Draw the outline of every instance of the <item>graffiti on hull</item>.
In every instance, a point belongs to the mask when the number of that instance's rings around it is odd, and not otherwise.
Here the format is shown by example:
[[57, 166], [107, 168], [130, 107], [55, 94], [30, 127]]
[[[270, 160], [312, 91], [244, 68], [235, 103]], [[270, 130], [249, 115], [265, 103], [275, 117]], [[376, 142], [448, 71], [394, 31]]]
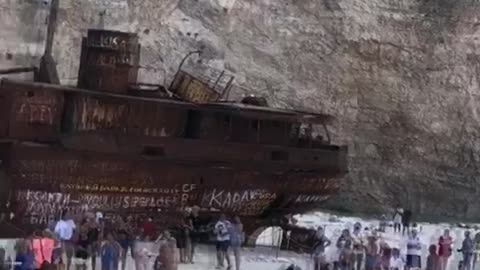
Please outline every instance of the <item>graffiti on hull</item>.
[[189, 205], [191, 199], [196, 198], [192, 192], [196, 188], [191, 184], [184, 184], [178, 189], [173, 189], [168, 192], [163, 194], [123, 193], [108, 193], [58, 192], [52, 192], [29, 190], [18, 190], [16, 193], [17, 212], [22, 218], [23, 223], [35, 225], [44, 225], [59, 218], [63, 210], [69, 209], [72, 215], [80, 215], [88, 211], [115, 212], [126, 212], [138, 210], [144, 211], [149, 210], [155, 211], [160, 209], [177, 208], [181, 208]]
[[257, 189], [237, 191], [230, 191], [219, 189], [213, 189], [213, 190], [205, 192], [202, 197], [201, 206], [208, 208], [213, 208], [231, 212], [235, 212], [241, 215], [255, 215], [260, 214], [269, 207], [272, 202], [277, 198], [276, 194], [263, 189]]

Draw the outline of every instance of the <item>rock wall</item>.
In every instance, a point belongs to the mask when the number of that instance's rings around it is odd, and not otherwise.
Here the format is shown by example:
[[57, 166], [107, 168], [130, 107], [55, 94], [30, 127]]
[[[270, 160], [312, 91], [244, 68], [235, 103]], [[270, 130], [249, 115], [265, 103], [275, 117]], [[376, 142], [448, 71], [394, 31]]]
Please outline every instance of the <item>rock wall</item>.
[[[473, 219], [480, 216], [478, 163], [480, 158], [479, 76], [480, 72], [480, 4], [478, 0], [215, 0], [61, 0], [60, 21], [54, 46], [54, 52], [62, 82], [74, 85], [76, 81], [81, 40], [88, 28], [101, 27], [139, 33], [143, 47], [141, 81], [153, 83], [169, 83], [181, 59], [189, 52], [202, 48], [206, 53], [202, 57], [205, 64], [234, 73], [239, 87], [232, 93], [234, 98], [248, 92], [265, 95], [273, 106], [307, 108], [336, 115], [337, 119], [331, 129], [336, 143], [348, 144], [350, 148], [350, 172], [344, 181], [344, 190], [325, 207], [374, 213], [396, 205], [412, 208], [421, 218], [450, 218]], [[42, 54], [49, 0], [0, 0], [0, 67], [34, 64]]]

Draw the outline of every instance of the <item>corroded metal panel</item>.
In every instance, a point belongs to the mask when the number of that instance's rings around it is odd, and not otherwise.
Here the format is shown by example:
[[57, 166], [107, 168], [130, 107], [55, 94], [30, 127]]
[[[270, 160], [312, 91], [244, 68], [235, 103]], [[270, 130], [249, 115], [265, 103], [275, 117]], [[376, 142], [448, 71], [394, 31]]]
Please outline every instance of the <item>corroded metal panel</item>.
[[135, 212], [146, 213], [163, 209], [177, 209], [192, 204], [196, 197], [196, 184], [192, 172], [185, 171], [180, 168], [163, 164], [149, 164], [149, 162], [141, 162], [133, 157], [123, 159], [115, 156], [58, 151], [40, 147], [25, 147], [14, 151], [8, 171], [14, 185], [16, 210], [18, 215], [24, 217], [23, 222], [27, 224], [43, 224], [58, 217], [62, 210], [68, 207], [74, 213], [78, 214], [91, 210], [107, 213], [126, 213]]
[[231, 168], [250, 168], [266, 172], [277, 173], [299, 170], [313, 171], [318, 176], [327, 177], [342, 174], [346, 171], [345, 164], [340, 161], [346, 159], [346, 152], [338, 150], [306, 149], [299, 149], [284, 147], [222, 142], [214, 141], [161, 137], [145, 137], [141, 140], [125, 139], [119, 141], [119, 136], [101, 136], [97, 134], [92, 135], [88, 134], [84, 135], [79, 133], [68, 137], [68, 142], [64, 139], [64, 144], [72, 149], [87, 151], [91, 150], [114, 153], [126, 153], [146, 156], [152, 158], [177, 160], [205, 166], [221, 166]]
[[74, 110], [74, 113], [70, 116], [72, 125], [71, 130], [72, 133], [85, 132], [109, 132], [131, 136], [150, 137], [177, 137], [184, 133], [187, 111], [170, 107], [165, 107], [160, 104], [138, 100], [132, 100], [116, 98], [107, 98], [99, 96], [76, 95], [72, 97]]
[[106, 98], [95, 98], [93, 97], [76, 95], [74, 98], [74, 102], [73, 129], [78, 132], [89, 131], [114, 130], [120, 130], [124, 127], [128, 111], [128, 106], [127, 102], [116, 102]]
[[179, 71], [172, 86], [172, 91], [174, 92], [184, 100], [196, 103], [206, 103], [216, 101], [220, 97], [220, 93], [217, 92], [204, 82], [183, 71]]
[[114, 51], [127, 52], [136, 52], [138, 44], [138, 36], [134, 33], [128, 33], [124, 32], [107, 30], [99, 29], [88, 29], [87, 46], [93, 49], [101, 49]]
[[[46, 224], [50, 220], [57, 218], [63, 209], [68, 207], [74, 213], [80, 214], [86, 211], [101, 211], [110, 215], [131, 213], [146, 214], [161, 211], [175, 211], [182, 208], [197, 205], [205, 209], [223, 211], [230, 214], [245, 217], [260, 218], [263, 213], [268, 210], [275, 212], [276, 208], [298, 206], [294, 211], [301, 211], [302, 205], [320, 203], [313, 191], [321, 190], [319, 186], [331, 180], [306, 180], [292, 176], [288, 179], [250, 169], [237, 170], [196, 165], [183, 165], [171, 163], [167, 161], [143, 160], [137, 156], [127, 156], [58, 150], [47, 147], [29, 146], [16, 146], [10, 154], [7, 172], [13, 184], [15, 211], [19, 217], [23, 217], [22, 223], [32, 225]], [[287, 204], [281, 204], [287, 198]], [[315, 189], [306, 191], [307, 187]]]
[[190, 136], [201, 139], [216, 140], [227, 140], [235, 142], [240, 142], [258, 144], [270, 144], [288, 146], [289, 138], [291, 128], [291, 124], [285, 122], [272, 120], [260, 120], [255, 118], [251, 118], [236, 116], [232, 116], [231, 112], [211, 112], [206, 111], [202, 112], [196, 112], [195, 127], [191, 129]]
[[99, 30], [89, 30], [87, 39], [82, 45], [82, 53], [81, 66], [79, 72], [79, 87], [95, 90], [122, 93], [127, 93], [130, 83], [136, 83], [137, 78], [140, 49], [138, 42], [138, 35], [131, 33], [127, 33], [115, 31]]
[[63, 107], [64, 99], [62, 93], [49, 91], [44, 89], [40, 89], [33, 87], [20, 88], [6, 86], [2, 85], [0, 89], [0, 102], [2, 102], [2, 120], [0, 131], [4, 133], [7, 137], [24, 140], [39, 141], [51, 141], [56, 139], [60, 130], [61, 119], [63, 111]]
[[7, 95], [6, 93], [2, 92], [0, 92], [0, 137], [7, 137], [8, 135], [9, 120], [10, 110], [10, 105], [9, 101], [11, 100]]

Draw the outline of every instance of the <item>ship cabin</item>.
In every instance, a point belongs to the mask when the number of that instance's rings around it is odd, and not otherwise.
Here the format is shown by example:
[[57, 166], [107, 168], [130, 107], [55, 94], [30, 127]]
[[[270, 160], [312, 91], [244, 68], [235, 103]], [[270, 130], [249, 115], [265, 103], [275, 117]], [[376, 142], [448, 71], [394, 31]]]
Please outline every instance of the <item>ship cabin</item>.
[[61, 145], [67, 149], [110, 153], [139, 155], [151, 159], [168, 159], [204, 162], [224, 166], [244, 166], [278, 170], [293, 170], [320, 171], [334, 176], [344, 174], [346, 170], [346, 148], [331, 144], [327, 126], [332, 117], [327, 115], [272, 108], [253, 102], [247, 98], [240, 102], [215, 102], [198, 104], [172, 99], [144, 97], [125, 94], [103, 92], [50, 84], [3, 79], [0, 84], [0, 137], [7, 140], [24, 141]]

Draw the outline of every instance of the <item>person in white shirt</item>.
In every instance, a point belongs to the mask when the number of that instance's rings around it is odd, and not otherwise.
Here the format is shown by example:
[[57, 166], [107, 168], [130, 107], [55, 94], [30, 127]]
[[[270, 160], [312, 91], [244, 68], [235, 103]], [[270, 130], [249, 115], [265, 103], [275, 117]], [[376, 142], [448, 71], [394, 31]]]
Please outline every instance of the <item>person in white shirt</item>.
[[226, 259], [228, 265], [227, 270], [231, 269], [231, 263], [230, 258], [228, 254], [228, 249], [230, 245], [230, 231], [231, 223], [227, 220], [225, 215], [221, 214], [219, 219], [214, 228], [214, 233], [216, 236], [217, 244], [216, 242], [217, 256], [217, 269], [220, 269], [224, 267], [224, 260]]
[[421, 260], [422, 248], [420, 240], [417, 234], [417, 230], [413, 229], [410, 234], [407, 243], [407, 269], [421, 269]]
[[392, 256], [390, 259], [390, 270], [403, 270], [405, 266], [404, 258], [402, 256], [401, 258], [400, 249], [398, 248], [393, 248], [392, 251]]
[[353, 268], [356, 270], [361, 270], [362, 266], [366, 242], [362, 233], [362, 227], [361, 223], [357, 222], [358, 223], [355, 223], [352, 235], [353, 249]]
[[403, 210], [399, 208], [400, 209], [396, 209], [394, 214], [393, 216], [394, 228], [394, 232], [397, 233], [397, 232], [399, 233], [401, 232], [402, 214]]
[[66, 254], [67, 260], [67, 270], [69, 270], [71, 265], [72, 258], [74, 253], [74, 246], [73, 237], [75, 232], [76, 226], [74, 221], [70, 217], [67, 209], [62, 214], [62, 218], [58, 221], [55, 227], [54, 231], [61, 243], [63, 252], [67, 253]]

